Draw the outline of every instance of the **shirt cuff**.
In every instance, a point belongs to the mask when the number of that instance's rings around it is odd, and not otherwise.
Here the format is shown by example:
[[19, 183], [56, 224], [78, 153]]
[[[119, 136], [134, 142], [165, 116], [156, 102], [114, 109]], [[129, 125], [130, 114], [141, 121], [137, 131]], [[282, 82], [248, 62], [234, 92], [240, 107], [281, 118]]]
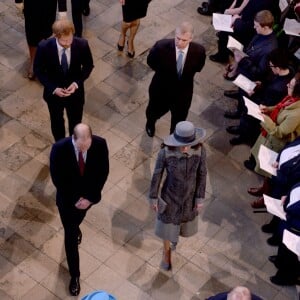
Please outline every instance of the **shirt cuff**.
[[58, 88], [55, 88], [52, 94], [55, 95]]
[[65, 11], [63, 12], [59, 12], [58, 15], [58, 19], [62, 19], [67, 17], [67, 12]]

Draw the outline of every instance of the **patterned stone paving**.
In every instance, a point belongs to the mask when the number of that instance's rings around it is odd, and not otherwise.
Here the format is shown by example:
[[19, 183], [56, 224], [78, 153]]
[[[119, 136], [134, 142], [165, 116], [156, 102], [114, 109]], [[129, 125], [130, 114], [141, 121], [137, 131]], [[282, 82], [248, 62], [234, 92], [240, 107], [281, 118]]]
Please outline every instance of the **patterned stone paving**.
[[[166, 115], [157, 124], [157, 135], [151, 140], [144, 131], [145, 121], [144, 113], [148, 98], [147, 90], [153, 73], [145, 62], [150, 47], [159, 39], [172, 36], [177, 23], [188, 19], [195, 25], [195, 40], [203, 44], [209, 55], [215, 51], [216, 43], [215, 32], [211, 25], [211, 18], [198, 15], [196, 9], [201, 0], [153, 0], [150, 4], [147, 17], [143, 19], [136, 40], [136, 57], [132, 60], [116, 50], [122, 11], [118, 0], [91, 0], [91, 16], [84, 18], [84, 35], [90, 42], [96, 67], [86, 83], [86, 102], [83, 120], [91, 125], [95, 133], [104, 136], [109, 144], [111, 168], [101, 203], [90, 210], [82, 226], [83, 241], [80, 247], [82, 292], [78, 298], [95, 289], [105, 289], [114, 294], [118, 300], [150, 300], [187, 299], [196, 300], [231, 288], [236, 285], [246, 285], [265, 299], [283, 300], [297, 299], [295, 287], [276, 287], [269, 282], [269, 276], [276, 272], [266, 258], [277, 251], [266, 244], [267, 236], [260, 231], [260, 226], [270, 218], [265, 214], [253, 214], [249, 204], [251, 199], [246, 192], [247, 186], [259, 183], [260, 178], [244, 169], [242, 162], [247, 158], [249, 151], [247, 146], [230, 147], [225, 127], [234, 122], [223, 119], [224, 110], [234, 108], [235, 102], [224, 98], [223, 90], [232, 87], [231, 83], [225, 82], [221, 76], [223, 66], [207, 61], [203, 71], [196, 75], [193, 101], [188, 119], [207, 130], [207, 145], [209, 173], [205, 207], [201, 215], [198, 234], [188, 239], [182, 238], [174, 255], [174, 267], [172, 272], [161, 271], [159, 267], [162, 251], [162, 243], [153, 233], [155, 215], [148, 207], [147, 196], [151, 175], [162, 138], [168, 134], [170, 116]], [[29, 82], [25, 77], [28, 61], [23, 21], [22, 17], [11, 0], [2, 0], [0, 6], [0, 202], [0, 300], [71, 299], [67, 292], [69, 279], [63, 245], [63, 232], [55, 204], [55, 190], [49, 177], [48, 158], [52, 140], [47, 109], [42, 99], [42, 86], [37, 82]]]

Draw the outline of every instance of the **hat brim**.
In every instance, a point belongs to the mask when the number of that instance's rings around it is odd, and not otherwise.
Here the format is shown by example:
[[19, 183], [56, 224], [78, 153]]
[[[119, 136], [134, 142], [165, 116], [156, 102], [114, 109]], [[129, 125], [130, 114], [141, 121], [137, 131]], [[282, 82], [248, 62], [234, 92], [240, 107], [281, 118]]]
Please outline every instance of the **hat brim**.
[[178, 147], [183, 146], [193, 146], [203, 141], [203, 140], [206, 135], [206, 130], [202, 128], [195, 128], [195, 138], [192, 142], [188, 143], [182, 143], [175, 139], [174, 134], [172, 134], [164, 138], [164, 144], [168, 146]]

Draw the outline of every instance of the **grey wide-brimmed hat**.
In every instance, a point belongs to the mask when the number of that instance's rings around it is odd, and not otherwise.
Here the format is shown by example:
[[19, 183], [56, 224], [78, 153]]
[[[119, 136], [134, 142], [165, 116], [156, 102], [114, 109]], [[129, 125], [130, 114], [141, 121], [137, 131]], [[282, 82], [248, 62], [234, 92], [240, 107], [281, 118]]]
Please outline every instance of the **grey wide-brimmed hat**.
[[192, 123], [188, 121], [182, 121], [178, 123], [177, 124], [174, 133], [164, 138], [164, 144], [168, 146], [172, 146], [176, 147], [183, 146], [193, 146], [201, 142], [204, 138], [206, 134], [206, 133], [205, 129], [201, 128], [195, 128], [193, 124], [194, 123]]

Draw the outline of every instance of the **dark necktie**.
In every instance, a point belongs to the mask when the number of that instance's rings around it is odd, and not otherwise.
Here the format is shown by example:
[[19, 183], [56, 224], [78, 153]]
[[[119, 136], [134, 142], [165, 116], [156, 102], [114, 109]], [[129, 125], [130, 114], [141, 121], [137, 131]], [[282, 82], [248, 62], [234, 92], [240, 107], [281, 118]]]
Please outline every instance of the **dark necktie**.
[[84, 173], [85, 163], [84, 161], [82, 152], [80, 151], [78, 154], [78, 162], [81, 176], [83, 176]]
[[65, 52], [67, 50], [64, 48], [62, 53], [61, 60], [61, 66], [63, 70], [64, 74], [66, 74], [68, 70], [68, 65], [67, 56]]
[[177, 61], [177, 73], [179, 78], [181, 77], [183, 64], [183, 51], [179, 51], [179, 53]]

